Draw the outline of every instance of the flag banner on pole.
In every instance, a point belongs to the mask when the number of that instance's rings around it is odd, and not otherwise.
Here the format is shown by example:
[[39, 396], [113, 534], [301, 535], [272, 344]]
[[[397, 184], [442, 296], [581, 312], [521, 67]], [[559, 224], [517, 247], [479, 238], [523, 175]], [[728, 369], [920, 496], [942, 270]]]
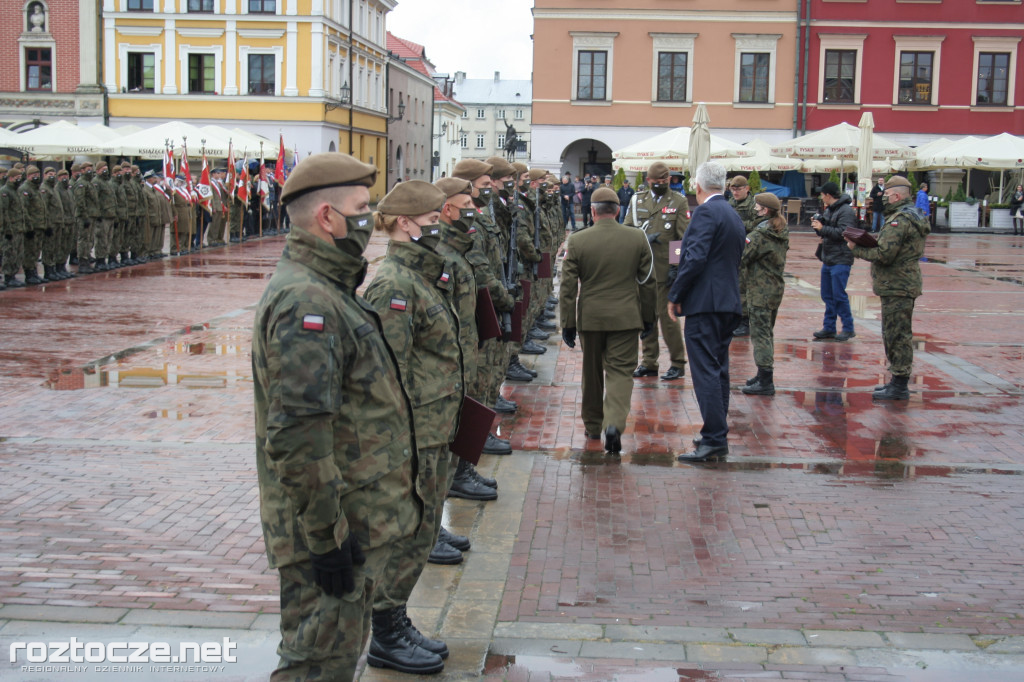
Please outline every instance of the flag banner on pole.
[[233, 146], [229, 139], [229, 147], [227, 161], [227, 177], [226, 188], [228, 192], [228, 198], [234, 196], [236, 191], [236, 166], [233, 151]]
[[190, 194], [192, 193], [192, 183], [187, 154], [187, 144], [184, 144], [182, 154], [180, 167]]
[[235, 190], [237, 198], [244, 203], [248, 203], [249, 195], [249, 185], [248, 168], [243, 154], [243, 159], [241, 172], [236, 181]]
[[195, 188], [198, 196], [198, 201], [205, 211], [212, 214], [212, 193], [209, 169], [206, 155], [204, 150], [202, 162], [202, 169], [199, 181]]
[[164, 156], [163, 163], [163, 173], [164, 179], [168, 181], [173, 180], [175, 176], [173, 152], [173, 147], [168, 147]]
[[283, 135], [279, 135], [279, 149], [278, 158], [276, 162], [274, 173], [274, 179], [279, 185], [283, 185], [285, 181], [284, 166], [285, 168], [285, 149], [283, 139]]
[[266, 203], [269, 195], [269, 184], [267, 171], [262, 153], [261, 154], [259, 169], [259, 176], [258, 191], [263, 202]]

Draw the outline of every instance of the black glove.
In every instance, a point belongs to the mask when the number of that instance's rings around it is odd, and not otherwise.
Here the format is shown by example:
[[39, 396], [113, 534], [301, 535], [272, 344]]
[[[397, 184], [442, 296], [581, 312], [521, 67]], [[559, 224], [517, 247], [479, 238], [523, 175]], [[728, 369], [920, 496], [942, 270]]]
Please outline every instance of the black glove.
[[365, 556], [351, 533], [350, 533], [340, 548], [332, 550], [325, 554], [317, 554], [310, 551], [310, 559], [312, 564], [314, 581], [326, 594], [340, 599], [345, 593], [354, 591], [355, 587], [353, 566], [365, 564]]
[[13, 234], [9, 232], [3, 234], [4, 238], [4, 239], [8, 241], [12, 241], [13, 239]]
[[649, 335], [653, 333], [655, 326], [653, 322], [643, 322], [643, 328], [639, 336], [640, 340], [646, 339]]
[[26, 240], [30, 240], [34, 239], [34, 231], [29, 230], [24, 233], [24, 237]]
[[652, 234], [648, 234], [647, 237], [648, 242], [652, 245], [658, 243], [660, 237], [660, 233], [656, 233]]
[[570, 348], [574, 348], [577, 334], [577, 329], [574, 327], [565, 327], [562, 331], [562, 338], [564, 343]]
[[667, 273], [668, 281], [670, 283], [674, 282], [677, 277], [678, 273], [678, 264], [673, 264], [669, 266]]
[[51, 228], [46, 228], [44, 232], [45, 236], [48, 237], [52, 237], [54, 233], [53, 229]]

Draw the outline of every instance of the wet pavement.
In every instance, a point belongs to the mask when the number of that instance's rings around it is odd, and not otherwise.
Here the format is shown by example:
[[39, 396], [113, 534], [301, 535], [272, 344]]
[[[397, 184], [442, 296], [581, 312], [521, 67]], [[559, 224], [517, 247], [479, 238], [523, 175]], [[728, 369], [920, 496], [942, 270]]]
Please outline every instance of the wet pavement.
[[[767, 679], [874, 680], [1024, 680], [1024, 410], [1024, 238], [983, 235], [929, 236], [914, 324], [917, 348], [909, 402], [873, 405], [869, 391], [886, 378], [877, 299], [871, 295], [868, 266], [858, 261], [849, 280], [858, 336], [847, 343], [810, 341], [822, 318], [813, 237], [794, 233], [787, 269], [787, 290], [776, 328], [776, 397], [732, 395], [730, 456], [726, 462], [687, 466], [674, 461], [700, 427], [690, 382], [637, 381], [622, 457], [605, 456], [599, 442], [586, 440], [579, 417], [581, 353], [547, 342], [547, 355], [523, 358], [541, 374], [532, 384], [505, 386], [521, 411], [497, 424], [516, 450], [511, 457], [483, 456], [481, 470], [500, 479], [500, 498], [489, 504], [448, 500], [448, 523], [474, 543], [460, 567], [428, 566], [409, 608], [422, 630], [445, 638], [453, 652], [440, 679], [535, 680], [654, 680]], [[3, 663], [4, 680], [264, 680], [276, 661], [277, 576], [267, 569], [259, 523], [252, 438], [250, 339], [254, 308], [284, 244], [276, 237], [0, 295], [0, 651], [16, 641], [218, 641], [226, 635], [238, 643], [238, 660], [219, 670], [47, 671]], [[748, 339], [736, 339], [730, 351], [734, 386], [755, 372]], [[366, 668], [361, 680], [409, 679], [403, 675]], [[385, 246], [376, 234], [367, 256], [376, 265]]]

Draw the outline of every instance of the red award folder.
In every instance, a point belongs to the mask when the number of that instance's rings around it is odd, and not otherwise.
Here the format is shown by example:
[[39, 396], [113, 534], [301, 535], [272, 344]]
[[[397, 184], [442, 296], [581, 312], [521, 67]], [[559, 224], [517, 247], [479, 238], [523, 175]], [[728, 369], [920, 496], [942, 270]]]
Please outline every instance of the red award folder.
[[467, 395], [462, 404], [457, 432], [450, 448], [453, 453], [474, 465], [478, 463], [489, 432], [494, 421], [495, 411], [487, 407]]
[[682, 240], [678, 240], [669, 242], [668, 264], [679, 264], [681, 260], [681, 250]]
[[495, 338], [499, 338], [501, 334], [500, 326], [488, 288], [481, 287], [477, 291], [477, 301], [475, 313], [478, 330], [478, 337], [480, 342]]
[[552, 278], [551, 258], [549, 253], [545, 252], [541, 254], [541, 261], [538, 263], [537, 278]]

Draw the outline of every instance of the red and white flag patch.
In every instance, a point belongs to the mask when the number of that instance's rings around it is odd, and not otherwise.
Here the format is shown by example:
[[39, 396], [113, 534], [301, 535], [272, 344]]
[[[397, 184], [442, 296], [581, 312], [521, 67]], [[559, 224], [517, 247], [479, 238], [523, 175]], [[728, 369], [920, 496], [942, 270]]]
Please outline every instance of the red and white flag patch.
[[446, 272], [442, 272], [441, 277], [440, 275], [439, 281], [443, 283], [448, 283], [450, 279], [450, 275]]
[[407, 301], [403, 299], [396, 298], [392, 298], [390, 304], [390, 308], [393, 310], [406, 311], [407, 307]]
[[323, 331], [324, 327], [324, 317], [321, 315], [306, 314], [303, 319], [303, 329], [313, 331]]

